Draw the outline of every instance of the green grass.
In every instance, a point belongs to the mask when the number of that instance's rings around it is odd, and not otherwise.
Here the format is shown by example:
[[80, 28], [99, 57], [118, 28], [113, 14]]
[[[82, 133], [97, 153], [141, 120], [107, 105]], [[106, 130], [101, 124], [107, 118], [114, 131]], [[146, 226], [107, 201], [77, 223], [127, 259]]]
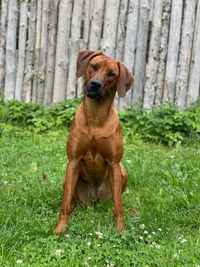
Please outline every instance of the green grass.
[[[132, 144], [126, 142], [123, 162], [129, 174], [129, 180], [128, 189], [124, 195], [124, 204], [126, 232], [122, 234], [118, 233], [114, 226], [112, 210], [113, 206], [112, 201], [98, 205], [94, 208], [85, 209], [81, 206], [77, 206], [69, 222], [67, 236], [61, 237], [55, 236], [53, 232], [57, 219], [62, 197], [62, 184], [65, 173], [66, 159], [65, 153], [66, 131], [49, 132], [43, 135], [34, 134], [28, 131], [8, 126], [0, 138], [0, 225], [0, 266], [64, 266], [160, 266], [164, 267], [169, 266], [200, 266], [200, 144], [195, 144], [188, 146], [177, 146], [172, 148], [138, 141]], [[96, 232], [102, 232], [101, 239]], [[22, 263], [17, 264], [21, 259]]]

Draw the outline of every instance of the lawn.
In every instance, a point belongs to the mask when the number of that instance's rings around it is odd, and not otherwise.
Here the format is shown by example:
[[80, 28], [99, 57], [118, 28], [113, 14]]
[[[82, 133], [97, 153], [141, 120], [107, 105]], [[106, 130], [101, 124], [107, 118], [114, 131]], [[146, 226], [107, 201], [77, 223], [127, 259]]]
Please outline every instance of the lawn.
[[67, 234], [61, 237], [55, 236], [53, 232], [57, 219], [62, 197], [62, 185], [65, 173], [66, 160], [65, 151], [66, 131], [50, 131], [44, 134], [36, 134], [24, 129], [8, 126], [0, 138], [0, 199], [1, 203], [0, 216], [1, 231], [0, 236], [0, 266], [42, 266], [136, 266], [159, 266], [163, 267], [174, 266], [200, 266], [200, 144], [180, 145], [170, 148], [165, 146], [141, 142], [140, 140], [129, 143], [128, 138], [125, 144], [125, 154], [123, 158], [123, 162], [129, 174], [129, 180], [128, 187], [123, 197], [124, 203], [126, 232], [122, 234], [118, 233], [114, 226], [112, 209], [113, 205], [112, 201], [86, 209], [81, 206], [77, 206], [69, 222]]

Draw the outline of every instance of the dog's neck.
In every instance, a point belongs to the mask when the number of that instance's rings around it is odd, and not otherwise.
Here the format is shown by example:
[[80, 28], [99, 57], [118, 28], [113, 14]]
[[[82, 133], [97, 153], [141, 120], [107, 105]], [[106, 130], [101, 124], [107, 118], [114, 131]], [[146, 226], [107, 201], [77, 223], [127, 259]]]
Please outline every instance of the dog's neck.
[[103, 127], [106, 122], [112, 108], [114, 104], [113, 103], [115, 95], [115, 93], [113, 93], [113, 94], [106, 98], [106, 99], [99, 101], [94, 100], [89, 98], [89, 97], [84, 96], [83, 102], [84, 106], [84, 111], [87, 122], [89, 126], [94, 127]]

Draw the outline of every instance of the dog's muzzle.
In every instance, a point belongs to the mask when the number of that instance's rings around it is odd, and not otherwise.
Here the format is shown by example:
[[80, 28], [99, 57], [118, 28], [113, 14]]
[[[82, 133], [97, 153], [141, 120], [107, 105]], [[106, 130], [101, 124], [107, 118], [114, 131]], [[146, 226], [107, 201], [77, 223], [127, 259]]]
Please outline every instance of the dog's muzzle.
[[92, 80], [91, 80], [86, 88], [86, 95], [91, 98], [94, 99], [99, 100], [103, 95], [102, 86], [102, 82], [100, 80], [96, 79]]

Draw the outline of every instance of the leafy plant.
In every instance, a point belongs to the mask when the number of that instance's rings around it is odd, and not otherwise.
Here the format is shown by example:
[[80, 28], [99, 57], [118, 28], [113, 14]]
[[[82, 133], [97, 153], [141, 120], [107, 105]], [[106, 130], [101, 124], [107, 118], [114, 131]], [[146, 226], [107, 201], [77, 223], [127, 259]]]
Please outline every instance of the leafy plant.
[[74, 116], [78, 105], [80, 102], [79, 98], [76, 100], [71, 100], [65, 101], [52, 105], [52, 109], [46, 109], [42, 107], [37, 104], [20, 102], [21, 101], [14, 100], [7, 102], [0, 101], [0, 121], [11, 125], [28, 127], [28, 128], [37, 132], [44, 132], [50, 129], [54, 129], [60, 127], [69, 127]]
[[153, 109], [151, 112], [143, 110], [140, 106], [137, 105], [127, 109], [123, 112], [121, 112], [120, 117], [126, 131], [130, 132], [130, 128], [134, 134], [139, 134], [144, 141], [148, 141], [159, 142], [170, 145], [175, 144], [179, 142], [186, 142], [189, 138], [193, 138], [198, 139], [200, 136], [200, 103], [197, 103], [188, 108], [184, 111], [180, 111], [176, 105], [170, 103], [166, 103], [157, 108]]
[[[187, 142], [187, 140], [193, 139], [196, 140], [200, 138], [200, 102], [197, 103], [189, 107], [184, 111], [180, 111], [174, 104], [166, 103], [157, 108], [155, 108], [151, 111], [144, 110], [140, 104], [136, 104], [120, 113], [120, 117], [124, 130], [125, 137], [132, 141], [136, 139], [139, 140], [155, 142], [170, 145]], [[17, 126], [22, 126], [38, 133], [42, 133], [50, 129], [69, 128], [77, 108], [80, 103], [80, 99], [69, 100], [54, 104], [50, 109], [45, 109], [37, 104], [29, 103], [25, 103], [14, 100], [5, 103], [1, 98], [0, 101], [0, 122], [6, 124]], [[0, 132], [3, 132], [3, 126], [0, 126]]]

